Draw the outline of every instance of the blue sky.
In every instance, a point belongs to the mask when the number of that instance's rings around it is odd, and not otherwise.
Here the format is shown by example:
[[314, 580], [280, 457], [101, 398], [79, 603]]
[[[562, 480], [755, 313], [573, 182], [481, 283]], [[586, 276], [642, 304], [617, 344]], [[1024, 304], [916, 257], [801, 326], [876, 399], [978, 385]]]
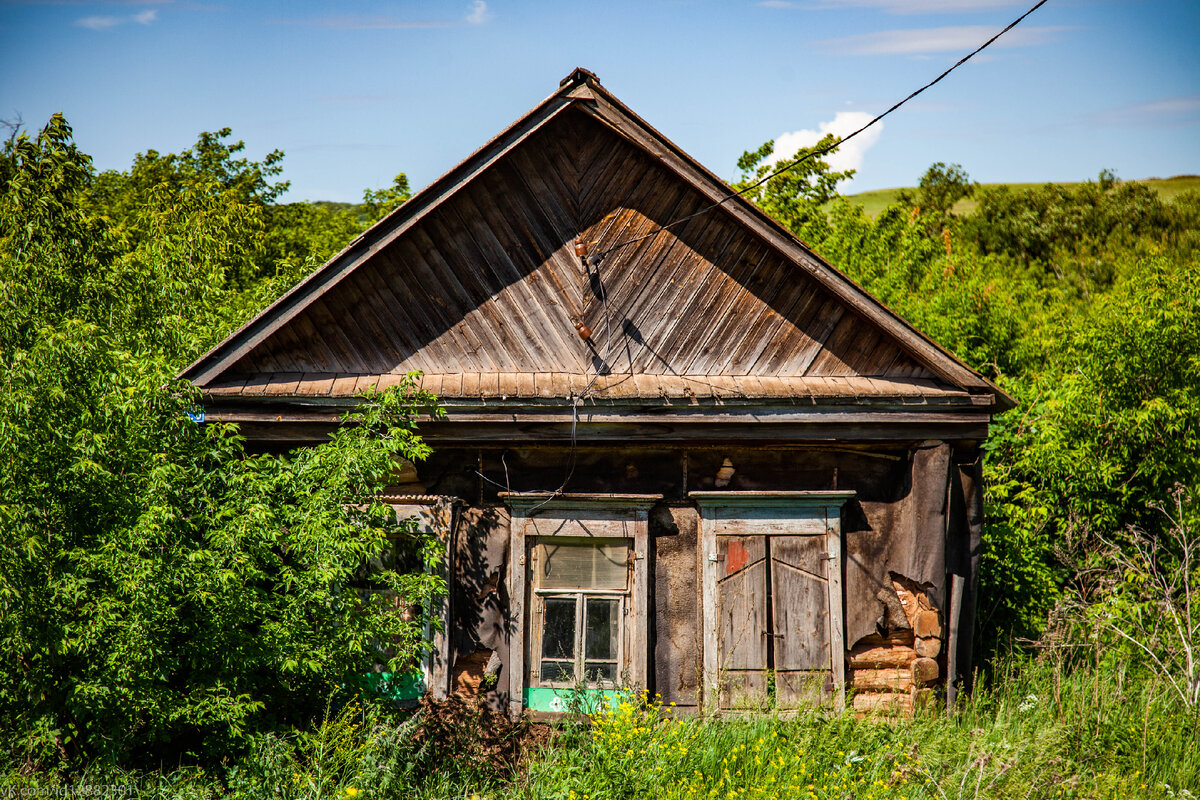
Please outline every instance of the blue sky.
[[[137, 151], [180, 151], [204, 131], [230, 126], [253, 158], [280, 147], [294, 199], [358, 200], [364, 188], [386, 186], [397, 172], [407, 172], [415, 189], [426, 185], [546, 96], [577, 65], [594, 70], [603, 84], [671, 139], [720, 175], [733, 178], [737, 156], [773, 137], [797, 146], [824, 130], [844, 130], [884, 109], [972, 49], [1033, 3], [1002, 0], [620, 0], [605, 3], [468, 0], [461, 2], [386, 2], [367, 0], [278, 2], [49, 2], [0, 0], [0, 119], [22, 118], [31, 129], [62, 110], [99, 168], [127, 168]], [[1200, 3], [1195, 0], [1052, 0], [988, 50], [892, 116], [844, 156], [842, 164], [859, 167], [849, 192], [912, 184], [933, 161], [959, 162], [979, 181], [1086, 180], [1106, 167], [1129, 179], [1200, 172]]]

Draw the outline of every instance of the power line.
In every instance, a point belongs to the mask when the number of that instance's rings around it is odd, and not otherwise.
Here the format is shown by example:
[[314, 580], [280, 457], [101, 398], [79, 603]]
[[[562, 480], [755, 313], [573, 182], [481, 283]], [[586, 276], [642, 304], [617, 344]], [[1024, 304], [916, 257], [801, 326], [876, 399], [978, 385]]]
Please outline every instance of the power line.
[[616, 244], [589, 257], [589, 262], [596, 265], [612, 252], [652, 237], [675, 226], [707, 213], [734, 198], [756, 189], [770, 180], [812, 158], [828, 153], [866, 130], [923, 92], [941, 81], [956, 69], [986, 48], [1045, 4], [1048, 0], [1038, 2], [1004, 28], [929, 82], [913, 92], [845, 137], [825, 147], [814, 150], [788, 163], [752, 184], [729, 194], [717, 201], [693, 213], [663, 225], [651, 232]]
[[[666, 230], [707, 213], [734, 198], [753, 190], [810, 159], [827, 153], [863, 132], [926, 90], [935, 85], [1017, 25], [1049, 0], [1041, 0], [996, 34], [933, 79], [845, 137], [828, 146], [811, 151], [779, 168], [752, 184], [732, 193], [697, 211], [666, 224], [646, 234], [618, 243], [607, 249], [581, 259], [585, 267], [594, 266], [605, 319], [605, 353], [595, 374], [580, 393], [571, 397], [570, 457], [563, 481], [556, 490], [527, 490], [517, 494], [548, 494], [547, 498], [529, 510], [530, 515], [563, 494], [573, 475], [576, 467], [578, 446], [577, 432], [579, 402], [588, 396], [597, 380], [608, 365], [612, 350], [611, 322], [606, 292], [599, 264], [612, 252], [653, 237]], [[502, 486], [479, 470], [474, 470], [482, 480], [509, 491], [506, 467], [506, 484]]]

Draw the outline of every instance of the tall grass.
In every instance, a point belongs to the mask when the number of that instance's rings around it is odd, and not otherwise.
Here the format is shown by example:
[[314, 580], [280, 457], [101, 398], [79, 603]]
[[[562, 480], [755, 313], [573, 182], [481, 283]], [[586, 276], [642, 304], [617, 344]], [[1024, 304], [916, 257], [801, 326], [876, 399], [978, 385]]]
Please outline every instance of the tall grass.
[[[197, 800], [220, 797], [361, 800], [410, 797], [419, 800], [581, 800], [651, 798], [674, 800], [738, 800], [742, 798], [799, 798], [803, 800], [922, 800], [1200, 798], [1200, 713], [1183, 709], [1161, 680], [1098, 649], [1081, 655], [1005, 658], [952, 714], [930, 711], [909, 719], [871, 718], [813, 710], [784, 715], [676, 718], [669, 706], [632, 694], [615, 709], [565, 723], [536, 746], [529, 745], [520, 761], [509, 745], [532, 732], [468, 703], [434, 704], [416, 717], [401, 718], [371, 706], [350, 705], [331, 712], [312, 732], [265, 737], [254, 751], [218, 775], [180, 768], [138, 773], [98, 769], [73, 779], [74, 784], [127, 786], [126, 796]], [[9, 774], [0, 787], [63, 786], [63, 777]]]
[[1072, 668], [1056, 660], [1010, 659], [952, 715], [928, 713], [909, 719], [885, 720], [809, 711], [786, 717], [672, 719], [660, 705], [631, 699], [612, 712], [593, 717], [590, 729], [540, 753], [504, 794], [511, 798], [583, 800], [644, 797], [717, 799], [784, 797], [811, 798], [909, 798], [1124, 798], [1193, 797], [1200, 786], [1200, 718], [1179, 708], [1153, 677], [1101, 660]]

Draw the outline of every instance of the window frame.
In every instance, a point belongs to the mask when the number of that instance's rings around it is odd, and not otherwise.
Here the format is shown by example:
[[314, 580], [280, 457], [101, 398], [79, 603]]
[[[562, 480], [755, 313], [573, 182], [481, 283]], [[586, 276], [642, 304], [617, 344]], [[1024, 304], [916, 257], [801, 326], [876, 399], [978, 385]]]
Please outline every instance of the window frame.
[[512, 624], [508, 670], [509, 712], [515, 718], [524, 711], [529, 690], [562, 690], [566, 686], [542, 686], [532, 673], [540, 667], [540, 617], [535, 619], [540, 596], [534, 591], [532, 568], [533, 547], [539, 542], [561, 537], [579, 539], [619, 538], [629, 540], [632, 553], [626, 600], [621, 613], [624, 628], [620, 647], [619, 682], [621, 686], [648, 687], [649, 642], [648, 623], [649, 585], [648, 520], [650, 508], [662, 499], [662, 495], [624, 494], [534, 494], [500, 493], [510, 512], [509, 611]]
[[[599, 689], [614, 689], [621, 684], [629, 631], [628, 620], [631, 597], [632, 568], [627, 565], [624, 588], [544, 587], [539, 585], [541, 575], [538, 562], [539, 546], [555, 541], [568, 546], [596, 546], [615, 539], [595, 537], [550, 536], [546, 537], [531, 537], [528, 543], [530, 558], [530, 595], [531, 601], [529, 621], [530, 657], [529, 671], [531, 687], [556, 688], [575, 688], [581, 685]], [[572, 681], [550, 681], [542, 673], [542, 666], [547, 661], [566, 662], [567, 659], [547, 658], [543, 652], [546, 625], [545, 616], [547, 599], [569, 599], [575, 602], [573, 677]], [[588, 659], [586, 648], [588, 602], [593, 599], [617, 600], [617, 651], [614, 659]], [[586, 671], [588, 662], [614, 663], [616, 678], [611, 681], [602, 680], [588, 681]], [[628, 555], [634, 555], [634, 543], [632, 539], [624, 539]]]

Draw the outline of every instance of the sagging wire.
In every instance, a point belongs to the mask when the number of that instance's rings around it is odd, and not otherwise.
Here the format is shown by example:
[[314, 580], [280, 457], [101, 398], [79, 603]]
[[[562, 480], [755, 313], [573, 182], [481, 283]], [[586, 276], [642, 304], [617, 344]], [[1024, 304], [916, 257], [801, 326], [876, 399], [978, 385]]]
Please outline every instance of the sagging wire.
[[1045, 4], [1048, 0], [1038, 2], [1004, 28], [933, 79], [851, 133], [827, 146], [813, 150], [779, 168], [752, 184], [729, 194], [717, 201], [693, 213], [663, 225], [651, 232], [616, 244], [591, 256], [588, 261], [596, 267], [611, 253], [646, 239], [652, 238], [673, 227], [707, 213], [733, 199], [754, 190], [776, 177], [794, 168], [808, 160], [828, 153], [862, 133], [905, 104], [942, 80], [959, 67], [986, 48]]
[[[611, 372], [610, 363], [613, 347], [611, 321], [604, 282], [598, 262], [590, 263], [586, 256], [586, 245], [577, 239], [577, 249], [582, 245], [584, 253], [579, 257], [589, 279], [591, 278], [591, 268], [594, 267], [597, 285], [603, 309], [605, 328], [605, 350], [590, 381], [577, 395], [573, 394], [571, 398], [572, 417], [570, 439], [570, 452], [566, 474], [558, 488], [552, 491], [532, 490], [517, 492], [515, 494], [548, 494], [545, 500], [530, 508], [526, 513], [531, 517], [540, 509], [563, 494], [573, 475], [577, 464], [578, 441], [577, 436], [579, 403], [589, 395], [599, 377], [603, 374]], [[482, 479], [511, 494], [511, 488], [488, 477], [479, 470], [474, 471]], [[508, 469], [502, 453], [501, 460], [504, 467], [506, 483], [508, 483]]]
[[[577, 462], [578, 443], [577, 438], [578, 410], [580, 401], [587, 397], [603, 371], [607, 370], [612, 351], [611, 323], [605, 290], [599, 266], [609, 254], [650, 238], [711, 211], [731, 200], [754, 190], [780, 175], [811, 159], [828, 153], [862, 133], [925, 91], [941, 81], [1044, 5], [1049, 0], [1040, 0], [1030, 8], [974, 50], [964, 56], [932, 80], [911, 93], [851, 133], [827, 146], [815, 149], [771, 172], [752, 184], [726, 195], [719, 200], [693, 213], [669, 222], [646, 234], [623, 241], [589, 256], [581, 240], [576, 239], [576, 251], [589, 278], [594, 267], [605, 318], [605, 353], [593, 377], [580, 393], [571, 397], [572, 413], [570, 455], [566, 475], [557, 489], [547, 493], [549, 497], [526, 512], [531, 516], [538, 510], [562, 494], [573, 476]], [[474, 470], [480, 478], [507, 491], [512, 490], [489, 478], [479, 470]], [[585, 339], [590, 337], [590, 332], [585, 336], [586, 326], [581, 323], [576, 328]], [[530, 490], [518, 494], [542, 494], [542, 491]], [[505, 463], [506, 483], [508, 479]]]

